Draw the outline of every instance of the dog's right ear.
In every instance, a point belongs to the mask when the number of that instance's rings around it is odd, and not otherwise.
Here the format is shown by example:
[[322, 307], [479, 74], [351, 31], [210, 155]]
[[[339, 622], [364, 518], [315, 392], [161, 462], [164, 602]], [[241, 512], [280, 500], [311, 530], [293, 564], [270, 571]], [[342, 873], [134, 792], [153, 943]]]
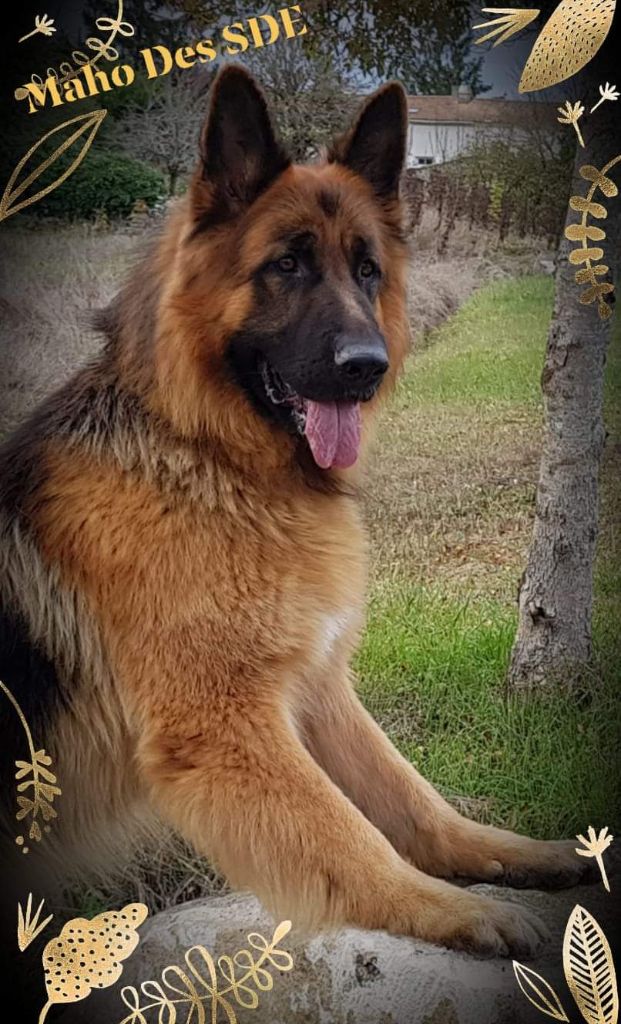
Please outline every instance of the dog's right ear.
[[290, 160], [276, 138], [267, 109], [265, 98], [251, 75], [238, 66], [227, 66], [219, 73], [212, 86], [210, 108], [200, 139], [200, 164], [193, 186], [193, 197], [202, 226], [214, 225], [234, 217], [250, 206], [272, 181], [289, 166]]
[[364, 104], [351, 131], [335, 143], [328, 154], [329, 161], [341, 163], [367, 180], [380, 200], [391, 199], [398, 195], [400, 180], [405, 162], [408, 121], [407, 97], [403, 88], [399, 83], [393, 82], [379, 88]]

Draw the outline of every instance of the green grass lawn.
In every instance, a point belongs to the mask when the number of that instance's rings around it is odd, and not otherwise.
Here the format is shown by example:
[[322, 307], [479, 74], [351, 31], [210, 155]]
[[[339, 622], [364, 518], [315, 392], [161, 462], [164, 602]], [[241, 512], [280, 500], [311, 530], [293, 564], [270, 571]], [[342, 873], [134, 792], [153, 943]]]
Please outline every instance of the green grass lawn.
[[[385, 421], [369, 499], [372, 533], [378, 534], [376, 507], [391, 480], [392, 529], [402, 527], [411, 544], [378, 539], [384, 555], [374, 563], [367, 631], [357, 661], [363, 699], [406, 756], [446, 795], [459, 801], [470, 816], [544, 837], [571, 835], [591, 824], [616, 828], [620, 801], [617, 765], [621, 720], [619, 705], [619, 600], [621, 577], [614, 560], [618, 502], [612, 488], [612, 459], [619, 437], [614, 411], [621, 361], [617, 336], [608, 366], [610, 453], [605, 471], [596, 615], [596, 662], [592, 685], [578, 702], [566, 694], [505, 700], [504, 679], [516, 625], [515, 596], [530, 534], [541, 424], [540, 377], [553, 292], [550, 278], [523, 278], [481, 289], [446, 326], [436, 331], [427, 347], [411, 361]], [[423, 496], [417, 487], [417, 470], [425, 483]]]

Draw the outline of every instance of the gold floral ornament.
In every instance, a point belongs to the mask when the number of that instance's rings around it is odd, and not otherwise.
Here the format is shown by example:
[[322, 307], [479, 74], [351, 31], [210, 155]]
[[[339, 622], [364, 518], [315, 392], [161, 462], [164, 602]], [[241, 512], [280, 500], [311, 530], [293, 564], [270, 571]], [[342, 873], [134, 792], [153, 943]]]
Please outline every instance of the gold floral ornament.
[[570, 198], [570, 208], [581, 214], [580, 222], [566, 226], [565, 236], [570, 240], [581, 244], [569, 253], [569, 262], [573, 265], [580, 267], [575, 274], [576, 283], [590, 285], [580, 294], [580, 302], [587, 305], [596, 302], [601, 320], [607, 320], [612, 314], [612, 307], [604, 298], [614, 292], [614, 285], [609, 281], [599, 279], [609, 274], [609, 267], [603, 263], [604, 249], [590, 242], [602, 242], [607, 236], [604, 230], [588, 223], [589, 217], [603, 221], [607, 216], [607, 211], [604, 205], [594, 200], [598, 188], [607, 199], [618, 196], [618, 188], [614, 181], [607, 176], [611, 169], [621, 161], [621, 154], [609, 162], [601, 171], [591, 165], [585, 165], [580, 168], [580, 176], [592, 184], [585, 197], [575, 195]]
[[[117, 0], [117, 12], [115, 17], [103, 16], [96, 19], [96, 27], [99, 31], [109, 33], [106, 39], [91, 36], [85, 40], [84, 46], [94, 54], [91, 58], [81, 50], [74, 50], [71, 55], [73, 65], [68, 61], [63, 61], [59, 66], [58, 72], [55, 68], [47, 68], [46, 79], [52, 77], [59, 85], [73, 78], [86, 66], [95, 66], [102, 57], [111, 61], [116, 61], [119, 56], [117, 49], [111, 45], [118, 35], [129, 37], [134, 35], [134, 26], [123, 19], [123, 0]], [[14, 93], [15, 99], [20, 101], [28, 97], [28, 91], [25, 86], [18, 86]], [[41, 88], [45, 82], [39, 74], [31, 74], [31, 80]]]
[[486, 8], [482, 8], [482, 13], [499, 15], [495, 18], [472, 26], [474, 30], [492, 29], [489, 33], [479, 38], [475, 41], [477, 45], [490, 40], [496, 36], [493, 47], [503, 43], [516, 33], [524, 29], [539, 16], [540, 11], [536, 9]]
[[585, 109], [581, 102], [579, 101], [572, 105], [568, 99], [564, 106], [557, 108], [561, 116], [557, 118], [558, 122], [562, 124], [571, 124], [574, 128], [581, 146], [584, 148], [585, 144], [579, 124], [579, 121], [583, 114]]
[[[19, 809], [16, 814], [16, 821], [29, 821], [28, 840], [39, 842], [42, 838], [42, 833], [51, 831], [49, 822], [58, 816], [52, 805], [56, 797], [62, 794], [55, 775], [50, 769], [52, 761], [43, 749], [36, 750], [29, 725], [19, 704], [7, 686], [0, 679], [0, 687], [17, 713], [27, 741], [29, 760], [16, 760], [17, 802]], [[16, 844], [22, 848], [23, 853], [27, 853], [29, 848], [22, 833], [16, 837]]]
[[33, 917], [32, 914], [32, 893], [29, 894], [25, 913], [22, 909], [21, 903], [18, 902], [18, 947], [22, 953], [41, 933], [47, 926], [53, 918], [53, 913], [40, 923], [39, 919], [45, 901], [42, 899]]
[[576, 836], [583, 848], [576, 848], [576, 853], [581, 856], [595, 858], [598, 865], [605, 889], [610, 893], [610, 886], [603, 859], [603, 854], [613, 842], [613, 836], [608, 833], [608, 828], [606, 827], [600, 830], [599, 835], [597, 835], [593, 827], [589, 825], [588, 832], [588, 840], [582, 835]]
[[[60, 185], [74, 172], [86, 155], [108, 111], [101, 109], [74, 117], [56, 126], [38, 140], [18, 163], [9, 180], [0, 201], [0, 221], [13, 214], [38, 201]], [[17, 202], [30, 186], [72, 146], [78, 141], [82, 142], [72, 162], [49, 184], [35, 194]], [[30, 158], [50, 139], [58, 133], [62, 133], [66, 136], [53, 152], [49, 155], [28, 174], [24, 171]], [[26, 175], [20, 180], [22, 174]]]
[[91, 920], [76, 918], [66, 923], [58, 936], [47, 943], [42, 954], [47, 1000], [39, 1015], [38, 1024], [42, 1024], [53, 1005], [79, 1002], [88, 997], [94, 988], [103, 989], [115, 983], [122, 974], [122, 962], [130, 956], [137, 946], [139, 939], [137, 929], [147, 917], [148, 911], [144, 904], [135, 903], [125, 906], [121, 911], [107, 911], [98, 915]]
[[600, 100], [591, 108], [590, 114], [594, 113], [605, 101], [618, 101], [620, 94], [617, 90], [616, 85], [611, 85], [610, 83], [606, 82], [605, 86], [599, 85]]
[[35, 35], [40, 34], [49, 37], [56, 31], [53, 19], [44, 14], [35, 16], [35, 29], [18, 39], [18, 43], [21, 43]]
[[538, 36], [524, 69], [519, 86], [520, 93], [544, 89], [559, 83], [573, 76], [590, 62], [602, 46], [610, 30], [615, 12], [616, 0], [562, 0]]
[[569, 918], [565, 932], [563, 948], [563, 963], [566, 981], [583, 1019], [589, 1024], [617, 1024], [619, 1012], [619, 1000], [613, 958], [609, 944], [599, 924], [589, 912], [577, 904]]
[[[252, 1010], [258, 1006], [260, 992], [271, 991], [274, 981], [268, 967], [283, 973], [293, 968], [293, 959], [287, 951], [278, 948], [278, 944], [290, 931], [292, 922], [286, 921], [278, 925], [270, 942], [258, 933], [248, 934], [249, 949], [242, 949], [233, 956], [221, 956], [216, 964], [208, 951], [200, 945], [192, 947], [185, 953], [185, 967], [171, 965], [162, 970], [161, 981], [144, 981], [139, 988], [146, 1000], [142, 1003], [139, 991], [131, 985], [121, 989], [121, 998], [131, 1012], [120, 1024], [206, 1024], [207, 1020], [214, 1024], [223, 1019], [229, 1024], [238, 1024], [233, 1002], [243, 1009]], [[210, 1002], [208, 1015], [204, 1002]], [[224, 987], [220, 987], [219, 977], [224, 981]]]

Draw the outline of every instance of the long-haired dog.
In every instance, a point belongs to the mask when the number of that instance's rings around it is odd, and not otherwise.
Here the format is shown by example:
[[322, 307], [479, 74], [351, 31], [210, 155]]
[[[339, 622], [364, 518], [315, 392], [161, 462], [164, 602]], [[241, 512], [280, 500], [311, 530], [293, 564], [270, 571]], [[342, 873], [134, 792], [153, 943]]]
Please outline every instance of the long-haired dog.
[[293, 166], [276, 139], [262, 95], [249, 74], [229, 66], [216, 79], [194, 179], [155, 247], [99, 321], [108, 341], [99, 358], [54, 395], [1, 451], [0, 545], [1, 677], [14, 692], [53, 757], [63, 789], [53, 833], [77, 858], [83, 839], [124, 830], [148, 808], [215, 862], [234, 886], [249, 887], [272, 909], [310, 927], [341, 923], [405, 934], [482, 953], [528, 955], [541, 939], [541, 923], [517, 906], [484, 898], [444, 880], [459, 876], [516, 885], [572, 884], [583, 869], [570, 844], [534, 841], [462, 818], [398, 753], [356, 698], [349, 664], [363, 620], [366, 544], [355, 488], [377, 408], [399, 374], [409, 341], [405, 294], [406, 260], [399, 196], [407, 130], [406, 96], [396, 83], [370, 96], [353, 127], [320, 162]]

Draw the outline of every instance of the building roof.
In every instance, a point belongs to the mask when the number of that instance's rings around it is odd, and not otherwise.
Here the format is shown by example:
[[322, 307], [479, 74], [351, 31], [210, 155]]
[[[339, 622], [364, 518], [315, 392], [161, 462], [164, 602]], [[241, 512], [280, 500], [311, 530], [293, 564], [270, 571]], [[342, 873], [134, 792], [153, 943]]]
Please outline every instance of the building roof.
[[477, 124], [481, 125], [519, 127], [532, 126], [534, 120], [548, 127], [558, 127], [556, 120], [557, 112], [554, 104], [533, 101], [475, 98], [465, 102], [452, 95], [418, 95], [408, 97], [409, 119], [411, 123]]

